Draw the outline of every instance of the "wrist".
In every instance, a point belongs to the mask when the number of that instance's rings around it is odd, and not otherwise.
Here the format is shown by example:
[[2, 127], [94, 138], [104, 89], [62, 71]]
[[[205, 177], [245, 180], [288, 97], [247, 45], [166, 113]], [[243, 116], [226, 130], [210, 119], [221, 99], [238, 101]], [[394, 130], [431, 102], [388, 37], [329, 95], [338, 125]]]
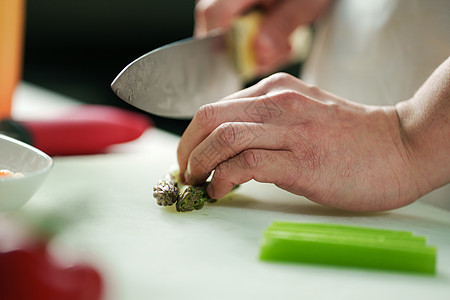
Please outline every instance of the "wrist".
[[412, 171], [414, 176], [419, 179], [418, 184], [422, 195], [427, 193], [450, 182], [450, 79], [450, 56], [437, 68], [417, 91], [411, 99], [397, 104], [396, 108], [399, 120], [403, 143], [409, 152], [409, 162], [413, 167]]
[[449, 143], [445, 141], [445, 136], [450, 137], [450, 132], [444, 127], [436, 127], [427, 120], [422, 108], [420, 105], [421, 101], [414, 98], [398, 103], [395, 107], [397, 113], [402, 145], [406, 154], [405, 158], [409, 169], [410, 179], [412, 183], [417, 189], [416, 199], [426, 194], [437, 188], [449, 183], [450, 173], [450, 168], [446, 167], [450, 165], [450, 152]]
[[380, 110], [387, 120], [385, 131], [385, 135], [389, 137], [385, 142], [392, 144], [391, 152], [387, 151], [384, 156], [384, 164], [385, 162], [384, 172], [392, 173], [382, 175], [389, 179], [386, 184], [391, 184], [393, 189], [392, 192], [398, 196], [391, 199], [393, 208], [405, 206], [413, 202], [429, 191], [429, 187], [420, 180], [420, 171], [421, 165], [417, 163], [417, 154], [414, 145], [410, 143], [408, 136], [403, 125], [403, 111], [399, 110], [398, 106], [386, 106]]

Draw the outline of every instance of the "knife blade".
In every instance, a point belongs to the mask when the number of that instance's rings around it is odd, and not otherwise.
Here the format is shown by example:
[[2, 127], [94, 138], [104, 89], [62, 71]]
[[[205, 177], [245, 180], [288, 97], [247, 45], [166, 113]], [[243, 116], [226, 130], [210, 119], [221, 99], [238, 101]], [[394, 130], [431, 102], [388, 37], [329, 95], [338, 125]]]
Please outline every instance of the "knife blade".
[[111, 87], [115, 94], [126, 102], [142, 110], [159, 116], [182, 119], [190, 119], [202, 105], [216, 101], [242, 88], [244, 82], [253, 76], [256, 64], [252, 51], [252, 43], [255, 37], [263, 15], [258, 11], [254, 11], [238, 19], [229, 31], [217, 31], [204, 38], [191, 38], [176, 42], [156, 49], [138, 58], [125, 67], [113, 81]]

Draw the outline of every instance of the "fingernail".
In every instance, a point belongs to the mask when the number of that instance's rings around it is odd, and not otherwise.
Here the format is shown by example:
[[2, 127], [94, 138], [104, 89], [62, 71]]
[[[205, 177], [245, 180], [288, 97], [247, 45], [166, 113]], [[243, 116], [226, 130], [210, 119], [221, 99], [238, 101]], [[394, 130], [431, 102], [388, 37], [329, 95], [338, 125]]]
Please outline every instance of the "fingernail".
[[188, 162], [187, 168], [184, 174], [184, 182], [189, 184], [190, 182], [191, 184], [191, 170], [190, 165]]
[[185, 173], [181, 173], [180, 171], [179, 178], [182, 183], [185, 183]]
[[207, 186], [206, 191], [209, 196], [213, 199], [216, 199], [213, 197], [214, 193], [214, 189], [211, 183], [210, 182]]
[[190, 184], [190, 179], [191, 177], [189, 172], [187, 170], [184, 174], [184, 178], [183, 182], [186, 184]]

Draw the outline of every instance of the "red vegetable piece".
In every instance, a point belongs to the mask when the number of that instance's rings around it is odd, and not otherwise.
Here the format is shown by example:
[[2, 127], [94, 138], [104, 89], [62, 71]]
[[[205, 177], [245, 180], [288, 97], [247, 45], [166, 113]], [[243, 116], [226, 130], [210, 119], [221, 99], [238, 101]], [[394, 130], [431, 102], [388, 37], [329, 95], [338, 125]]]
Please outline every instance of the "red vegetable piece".
[[0, 299], [6, 299], [23, 300], [27, 299], [44, 300], [54, 300], [58, 299], [73, 300], [97, 300], [101, 299], [102, 291], [102, 279], [98, 271], [89, 266], [77, 265], [67, 268], [61, 267], [54, 262], [44, 247], [39, 246], [34, 248], [20, 249], [4, 252], [0, 252]]

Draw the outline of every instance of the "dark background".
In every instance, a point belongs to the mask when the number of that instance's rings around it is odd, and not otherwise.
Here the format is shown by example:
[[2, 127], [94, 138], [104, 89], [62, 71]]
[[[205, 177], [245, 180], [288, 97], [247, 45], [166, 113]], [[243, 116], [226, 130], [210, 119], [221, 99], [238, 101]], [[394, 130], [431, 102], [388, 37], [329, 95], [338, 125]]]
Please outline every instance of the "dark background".
[[[194, 0], [82, 0], [72, 1], [50, 0], [27, 0], [25, 46], [23, 79], [27, 81], [87, 103], [112, 105], [132, 110], [134, 109], [114, 95], [110, 87], [111, 82], [126, 65], [138, 57], [160, 46], [192, 36], [194, 24]], [[149, 115], [159, 128], [178, 134], [183, 132], [189, 121], [172, 120]]]

